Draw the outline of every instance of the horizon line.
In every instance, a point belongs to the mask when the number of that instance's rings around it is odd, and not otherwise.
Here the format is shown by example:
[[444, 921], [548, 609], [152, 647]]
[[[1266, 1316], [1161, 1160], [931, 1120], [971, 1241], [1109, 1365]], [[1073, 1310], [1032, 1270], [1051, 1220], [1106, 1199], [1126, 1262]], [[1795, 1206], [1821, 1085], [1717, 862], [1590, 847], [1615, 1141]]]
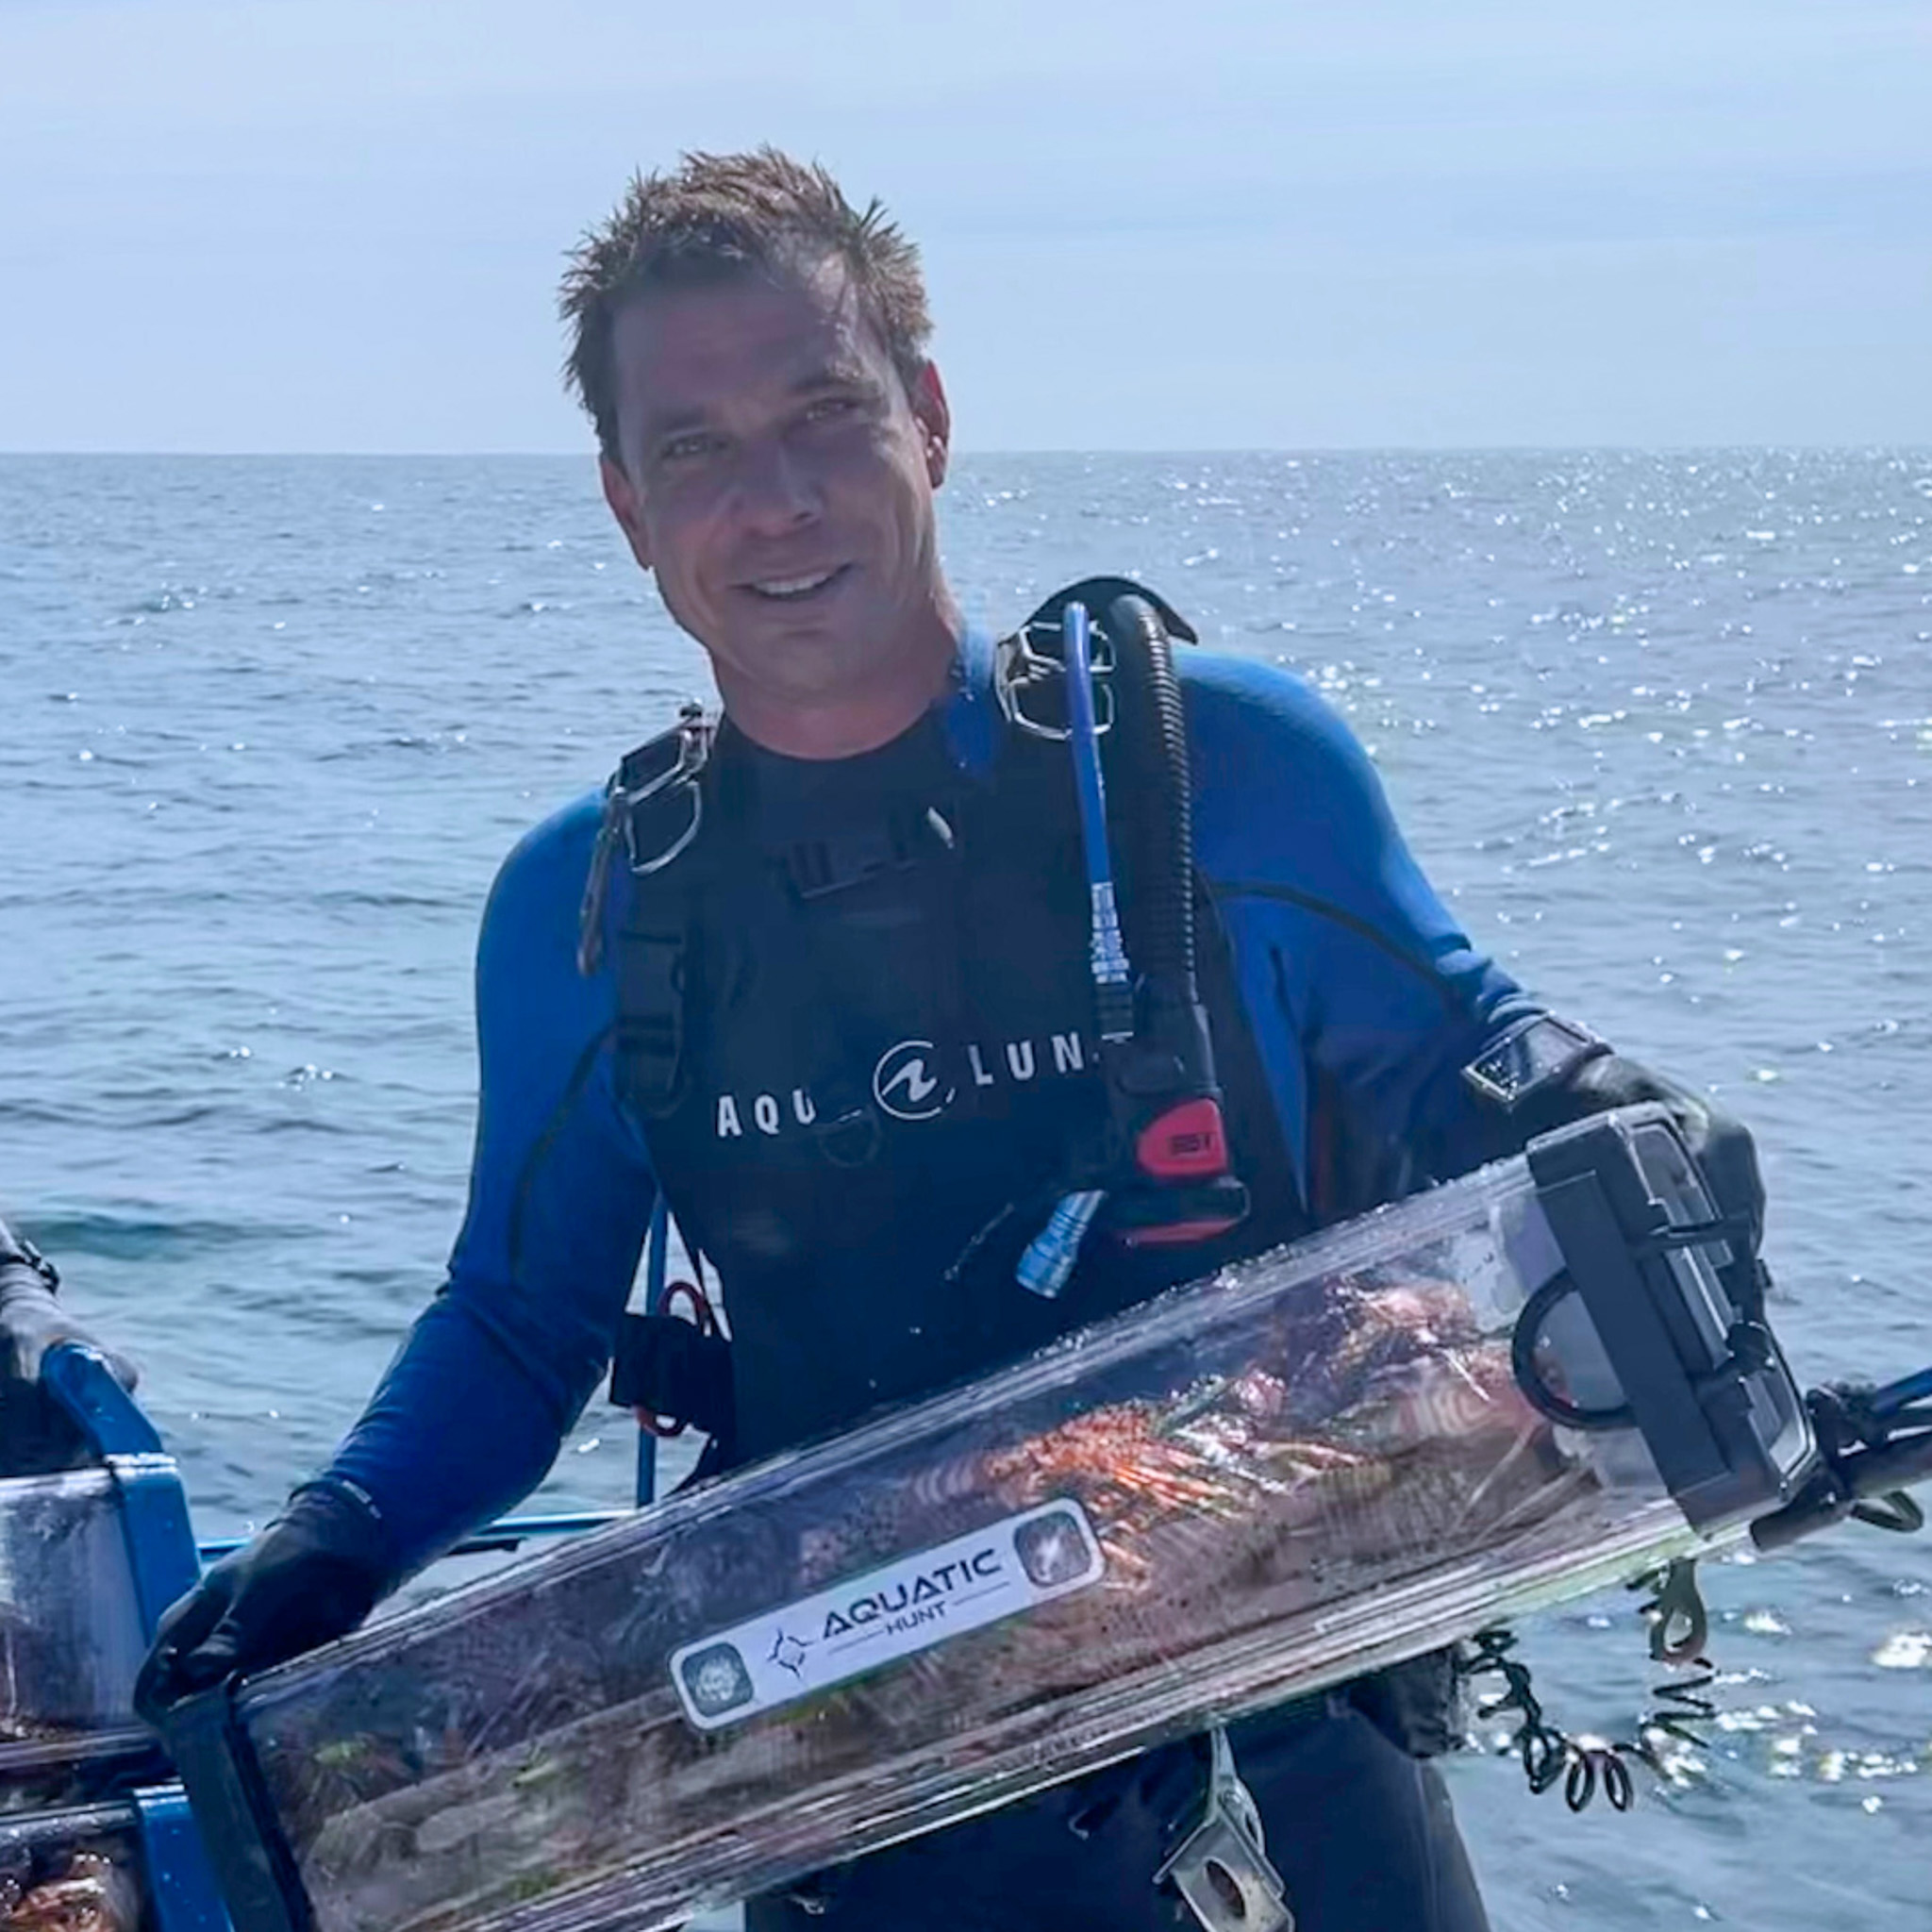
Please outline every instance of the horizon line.
[[[1627, 454], [1659, 455], [1807, 454], [1932, 455], [1932, 441], [1780, 441], [1675, 443], [1597, 441], [1572, 442], [1524, 441], [1465, 443], [1200, 444], [1164, 446], [1029, 446], [953, 450], [954, 461], [1031, 458], [1126, 457], [1158, 458], [1257, 456], [1314, 457], [1370, 455], [1433, 456]], [[535, 449], [451, 450], [372, 449], [32, 449], [0, 448], [0, 460], [231, 460], [594, 461], [598, 452]]]

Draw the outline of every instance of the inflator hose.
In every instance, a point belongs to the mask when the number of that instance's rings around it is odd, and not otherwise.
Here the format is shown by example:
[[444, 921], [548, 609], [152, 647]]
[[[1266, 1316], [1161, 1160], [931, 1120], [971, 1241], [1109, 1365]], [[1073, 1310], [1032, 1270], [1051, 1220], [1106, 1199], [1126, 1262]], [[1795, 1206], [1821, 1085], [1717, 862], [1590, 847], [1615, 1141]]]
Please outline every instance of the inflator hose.
[[1112, 649], [1120, 692], [1114, 714], [1123, 758], [1117, 766], [1145, 796], [1126, 798], [1118, 783], [1109, 803], [1117, 835], [1130, 857], [1131, 881], [1124, 907], [1128, 953], [1138, 973], [1157, 996], [1191, 1006], [1198, 999], [1194, 928], [1191, 774], [1184, 708], [1168, 631], [1155, 607], [1145, 597], [1130, 594], [1114, 598], [1100, 622]]

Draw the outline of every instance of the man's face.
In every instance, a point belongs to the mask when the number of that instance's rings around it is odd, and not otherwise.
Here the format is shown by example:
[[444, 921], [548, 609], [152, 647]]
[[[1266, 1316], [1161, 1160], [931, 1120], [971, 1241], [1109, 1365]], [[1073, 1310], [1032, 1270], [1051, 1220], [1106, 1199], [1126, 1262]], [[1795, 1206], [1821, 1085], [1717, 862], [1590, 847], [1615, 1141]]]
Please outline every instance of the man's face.
[[613, 332], [621, 466], [604, 463], [605, 492], [641, 564], [654, 571], [672, 616], [710, 652], [728, 708], [835, 707], [943, 650], [946, 598], [938, 565], [933, 493], [944, 475], [949, 426], [943, 392], [929, 366], [909, 396], [841, 263], [791, 275], [749, 272], [711, 285], [643, 295], [618, 314]]

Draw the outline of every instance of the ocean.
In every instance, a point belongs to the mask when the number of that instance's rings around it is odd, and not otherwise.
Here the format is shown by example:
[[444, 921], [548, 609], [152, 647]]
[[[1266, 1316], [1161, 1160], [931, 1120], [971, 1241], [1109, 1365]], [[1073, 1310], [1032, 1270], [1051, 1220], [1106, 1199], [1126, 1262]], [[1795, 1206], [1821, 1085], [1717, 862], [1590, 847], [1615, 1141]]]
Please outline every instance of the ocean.
[[[60, 1261], [73, 1304], [143, 1367], [142, 1399], [180, 1460], [204, 1536], [246, 1530], [326, 1455], [436, 1284], [462, 1210], [475, 1102], [470, 957], [492, 871], [525, 827], [588, 788], [708, 680], [609, 525], [589, 459], [0, 458], [0, 700], [9, 769], [0, 806], [0, 1203]], [[1059, 583], [1098, 570], [1139, 574], [1194, 620], [1208, 647], [1289, 666], [1316, 686], [1370, 746], [1419, 858], [1478, 941], [1555, 1006], [1743, 1114], [1757, 1134], [1769, 1187], [1775, 1322], [1802, 1378], [1899, 1374], [1932, 1357], [1932, 451], [990, 457], [960, 461], [941, 503], [948, 570], [971, 615], [997, 627]], [[1621, 1816], [1530, 1796], [1507, 1757], [1469, 1751], [1448, 1772], [1498, 1929], [1932, 1924], [1932, 1543], [1851, 1525], [1778, 1559], [1706, 1566], [1723, 1713], [1700, 1766]], [[1654, 1681], [1631, 1600], [1618, 1595], [1534, 1622], [1523, 1636], [1544, 1704], [1572, 1730], [1624, 1735]], [[619, 1506], [631, 1488], [633, 1432], [620, 1413], [593, 1404], [541, 1492], [552, 1507]]]

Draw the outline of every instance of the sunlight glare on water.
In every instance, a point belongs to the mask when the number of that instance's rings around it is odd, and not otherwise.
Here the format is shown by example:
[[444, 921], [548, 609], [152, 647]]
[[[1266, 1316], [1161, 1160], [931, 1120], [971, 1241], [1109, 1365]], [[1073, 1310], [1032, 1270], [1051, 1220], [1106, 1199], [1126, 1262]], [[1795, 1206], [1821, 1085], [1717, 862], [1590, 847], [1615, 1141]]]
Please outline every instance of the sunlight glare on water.
[[[248, 1526], [327, 1453], [436, 1282], [461, 1210], [475, 1101], [469, 961], [492, 870], [526, 825], [591, 786], [706, 681], [608, 525], [588, 460], [0, 458], [0, 689], [12, 730], [0, 903], [0, 1198], [61, 1261], [74, 1302], [144, 1365], [143, 1399], [181, 1459], [205, 1535]], [[1724, 453], [992, 458], [960, 464], [943, 506], [949, 567], [973, 614], [1004, 625], [1057, 584], [1098, 570], [1140, 574], [1195, 621], [1208, 646], [1291, 666], [1341, 708], [1374, 751], [1413, 847], [1477, 939], [1560, 1009], [1724, 1100], [1757, 1130], [1769, 1184], [1776, 1322], [1801, 1376], [1900, 1374], [1932, 1359], [1932, 1231], [1925, 1208], [1932, 1057], [1932, 454]], [[1723, 1723], [1628, 1818], [1529, 1798], [1507, 1761], [1467, 1754], [1451, 1774], [1499, 1928], [1923, 1924], [1932, 1748], [1932, 1559], [1924, 1543], [1852, 1527], [1780, 1559], [1709, 1571]], [[1524, 1637], [1545, 1703], [1573, 1728], [1622, 1734], [1653, 1681], [1630, 1602], [1615, 1597], [1539, 1621]], [[594, 1405], [546, 1486], [553, 1504], [618, 1504], [630, 1489], [630, 1430]]]

